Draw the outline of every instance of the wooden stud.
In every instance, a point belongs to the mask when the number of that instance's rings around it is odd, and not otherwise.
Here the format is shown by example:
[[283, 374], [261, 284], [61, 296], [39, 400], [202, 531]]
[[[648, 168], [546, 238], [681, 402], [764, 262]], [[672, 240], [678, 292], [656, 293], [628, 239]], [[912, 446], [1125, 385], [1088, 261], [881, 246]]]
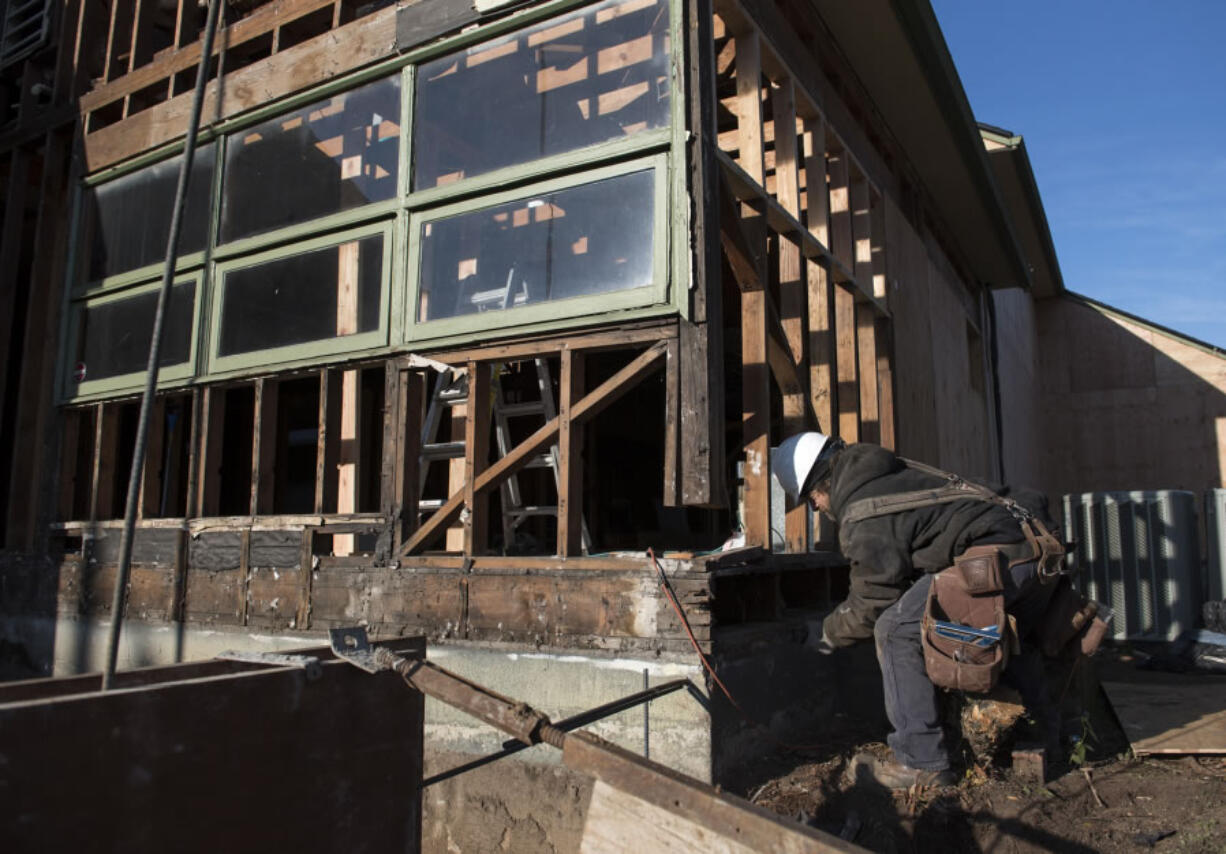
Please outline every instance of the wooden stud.
[[402, 438], [397, 452], [399, 457], [397, 493], [400, 505], [400, 522], [397, 528], [396, 547], [398, 552], [402, 542], [417, 529], [419, 514], [418, 504], [420, 496], [419, 485], [420, 472], [421, 434], [426, 404], [426, 376], [418, 371], [406, 371], [401, 373], [400, 394], [401, 400]]
[[[788, 213], [799, 220], [801, 211], [799, 177], [801, 157], [798, 145], [795, 91], [791, 79], [785, 79], [773, 91], [772, 108], [775, 142], [775, 178], [777, 199]], [[805, 350], [805, 325], [807, 318], [806, 284], [802, 279], [803, 260], [798, 245], [781, 237], [779, 241], [779, 293], [782, 330], [789, 348], [794, 367], [802, 383], [808, 380]], [[787, 550], [794, 553], [808, 551], [808, 507], [803, 501], [785, 511], [785, 538]], [[783, 395], [783, 435], [791, 435], [810, 427], [805, 416], [808, 403], [807, 392], [802, 385], [796, 392]]]
[[79, 458], [82, 427], [85, 410], [68, 410], [63, 413], [63, 426], [60, 445], [60, 474], [58, 490], [56, 519], [62, 521], [72, 520], [74, 516], [76, 488], [80, 474], [77, 463]]
[[875, 326], [878, 384], [879, 412], [879, 443], [890, 450], [897, 450], [897, 429], [894, 402], [893, 344], [890, 318], [877, 317]]
[[399, 512], [397, 472], [402, 470], [398, 456], [403, 447], [403, 425], [401, 384], [403, 372], [395, 359], [388, 359], [383, 364], [384, 380], [382, 430], [383, 434], [380, 473], [380, 494], [379, 509], [384, 518], [389, 520], [389, 530], [397, 528], [395, 521]]
[[117, 472], [117, 457], [119, 438], [119, 417], [122, 404], [116, 403], [98, 404], [97, 428], [95, 444], [95, 452], [96, 456], [91, 504], [91, 521], [115, 518], [119, 510], [115, 505], [115, 479]]
[[[240, 532], [240, 561], [238, 582], [236, 586], [237, 602], [237, 612], [239, 616], [239, 625], [248, 625], [249, 617], [250, 582], [251, 578], [250, 561], [251, 529], [245, 526]], [[308, 532], [304, 531], [304, 538]]]
[[578, 556], [582, 551], [582, 534], [583, 508], [582, 495], [583, 473], [583, 428], [571, 419], [572, 405], [582, 397], [585, 377], [583, 355], [567, 349], [561, 353], [560, 390], [558, 412], [559, 429], [558, 444], [560, 455], [560, 470], [558, 474], [557, 552], [560, 557]]
[[[719, 227], [719, 167], [714, 155], [718, 142], [712, 0], [687, 0], [687, 31], [689, 39], [687, 87], [689, 110], [689, 186], [693, 203], [691, 316], [678, 321], [679, 359], [679, 426], [681, 450], [678, 462], [678, 502], [690, 506], [722, 505], [726, 491], [724, 451], [723, 309], [720, 246], [715, 236]], [[665, 493], [665, 504], [669, 504], [669, 490]], [[730, 39], [727, 48], [735, 49]]]
[[664, 467], [664, 473], [662, 489], [662, 502], [664, 506], [677, 506], [681, 504], [679, 492], [680, 403], [679, 387], [680, 383], [680, 349], [678, 340], [669, 340], [667, 347], [665, 378]]
[[476, 490], [477, 478], [488, 468], [490, 452], [489, 440], [492, 409], [491, 364], [473, 361], [468, 364], [469, 390], [465, 425], [464, 488], [464, 505], [468, 512], [463, 519], [463, 552], [467, 557], [483, 553], [488, 549], [488, 493]]
[[[808, 318], [809, 390], [811, 403], [818, 423], [818, 429], [828, 433], [833, 430], [834, 396], [835, 390], [833, 372], [834, 350], [833, 327], [831, 313], [833, 301], [829, 276], [825, 266], [818, 262], [807, 261], [807, 298]], [[829, 245], [829, 203], [826, 176], [825, 145], [825, 123], [819, 118], [805, 120], [805, 192], [804, 205], [808, 230], [823, 245]]]
[[318, 514], [336, 512], [337, 500], [337, 481], [340, 445], [339, 438], [340, 427], [341, 393], [340, 371], [324, 369], [320, 373], [319, 417], [318, 424], [314, 513]]
[[166, 396], [156, 396], [153, 401], [148, 434], [147, 447], [142, 474], [142, 485], [138, 506], [138, 518], [155, 517], [161, 516], [161, 499], [166, 472], [163, 465], [166, 439]]
[[307, 526], [303, 529], [300, 557], [300, 596], [299, 605], [295, 619], [294, 627], [301, 631], [306, 631], [311, 627], [313, 580], [315, 566], [314, 543], [315, 528]]
[[[767, 295], [761, 288], [742, 293], [742, 430], [744, 498], [743, 517], [747, 546], [770, 546], [770, 490], [769, 451], [770, 429], [770, 377], [767, 359]], [[765, 186], [764, 166], [760, 44], [756, 32], [736, 32], [736, 88], [738, 161], [742, 169], [760, 186]], [[765, 219], [744, 208], [753, 217], [745, 224], [751, 251], [765, 245]], [[759, 284], [766, 280], [759, 267], [755, 271]]]
[[[872, 304], [863, 303], [856, 306], [856, 335], [859, 383], [860, 429], [860, 441], [876, 443], [880, 440], [879, 422], [875, 314]], [[854, 251], [854, 270], [857, 281], [864, 287], [871, 289], [874, 276], [872, 246], [871, 191], [866, 178], [854, 169], [851, 176], [850, 197]]]
[[200, 438], [203, 424], [205, 392], [196, 387], [191, 393], [190, 423], [188, 443], [188, 460], [186, 476], [187, 480], [185, 517], [190, 519], [198, 514], [198, 485], [200, 473]]
[[253, 516], [274, 513], [279, 403], [279, 382], [274, 379], [258, 378], [255, 382], [254, 422], [252, 434], [252, 470], [250, 504], [250, 512]]
[[207, 386], [204, 391], [201, 422], [203, 427], [199, 437], [199, 463], [197, 508], [200, 516], [216, 516], [220, 511], [221, 468], [223, 452], [226, 388], [219, 386]]
[[[659, 361], [665, 357], [667, 344], [658, 342], [636, 357], [628, 364], [599, 386], [571, 406], [571, 422], [582, 422], [597, 415], [627, 392], [642, 378], [657, 369]], [[474, 494], [498, 487], [504, 479], [522, 469], [545, 447], [556, 440], [560, 428], [559, 418], [555, 416], [499, 460], [483, 471], [476, 479], [473, 485]], [[407, 555], [429, 542], [457, 518], [465, 504], [465, 488], [453, 493], [440, 509], [436, 512], [408, 538], [399, 552], [403, 555]]]
[[[837, 286], [834, 291], [835, 373], [837, 384], [836, 400], [838, 409], [837, 435], [849, 443], [859, 442], [859, 387], [857, 366], [855, 294], [848, 286]], [[827, 153], [831, 248], [836, 258], [850, 269], [854, 267], [854, 245], [853, 241], [849, 159], [845, 150], [834, 149]]]

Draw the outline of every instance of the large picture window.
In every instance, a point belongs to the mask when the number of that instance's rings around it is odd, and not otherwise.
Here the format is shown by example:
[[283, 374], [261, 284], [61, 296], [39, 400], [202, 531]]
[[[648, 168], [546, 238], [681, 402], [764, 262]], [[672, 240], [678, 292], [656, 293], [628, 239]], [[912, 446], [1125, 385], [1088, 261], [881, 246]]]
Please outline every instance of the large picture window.
[[[182, 159], [181, 155], [152, 165], [102, 185], [87, 188], [83, 194], [83, 220], [89, 236], [85, 277], [90, 280], [97, 280], [162, 262], [166, 252], [173, 206]], [[201, 252], [208, 244], [215, 155], [215, 144], [206, 144], [195, 152], [178, 249], [180, 256]]]
[[[145, 372], [147, 365], [159, 287], [155, 285], [96, 299], [82, 305], [74, 312], [74, 341], [68, 379], [71, 388], [77, 390], [104, 387], [117, 378]], [[178, 366], [190, 371], [197, 290], [197, 281], [189, 280], [175, 284], [171, 290], [164, 319], [163, 341], [160, 353], [160, 364], [163, 369]], [[182, 375], [183, 371], [171, 371], [168, 376]]]
[[394, 75], [312, 104], [232, 135], [226, 143], [220, 242], [227, 242], [393, 198], [396, 194], [399, 154], [400, 118], [400, 75]]
[[669, 118], [669, 29], [667, 0], [609, 0], [425, 64], [418, 69], [414, 123], [414, 190], [422, 190], [498, 169], [667, 125]]
[[221, 302], [218, 312], [215, 353], [220, 363], [229, 357], [317, 342], [329, 342], [322, 351], [345, 349], [346, 343], [337, 339], [379, 332], [383, 327], [387, 232], [381, 231], [321, 247], [224, 269], [220, 275]]

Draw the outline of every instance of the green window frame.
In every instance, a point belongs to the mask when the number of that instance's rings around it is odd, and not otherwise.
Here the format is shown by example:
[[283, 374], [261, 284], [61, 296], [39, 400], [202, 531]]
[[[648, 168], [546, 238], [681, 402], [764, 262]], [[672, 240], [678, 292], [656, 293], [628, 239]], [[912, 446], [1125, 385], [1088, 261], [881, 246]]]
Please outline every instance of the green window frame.
[[[406, 343], [463, 337], [479, 333], [491, 337], [528, 327], [546, 326], [554, 328], [607, 311], [621, 311], [667, 303], [669, 278], [668, 156], [661, 153], [650, 156], [548, 180], [491, 195], [479, 196], [414, 214], [410, 217], [408, 265], [410, 281], [403, 319]], [[422, 288], [422, 226], [431, 222], [621, 176], [651, 170], [653, 177], [652, 203], [654, 210], [652, 236], [651, 282], [646, 286], [591, 295], [547, 301], [495, 311], [419, 321], [416, 316]]]
[[[216, 264], [213, 279], [208, 356], [208, 374], [224, 373], [258, 366], [262, 367], [299, 360], [314, 359], [376, 348], [386, 345], [389, 334], [391, 287], [394, 253], [395, 220], [388, 219], [339, 232], [333, 232], [265, 251], [239, 257]], [[370, 331], [224, 356], [220, 354], [221, 323], [226, 299], [226, 277], [232, 272], [353, 242], [375, 235], [382, 237], [382, 263], [380, 276], [379, 327]]]
[[[665, 125], [412, 192], [414, 112], [418, 66], [464, 48], [489, 43], [601, 3], [584, 0], [554, 0], [539, 4], [327, 82], [202, 130], [200, 145], [214, 143], [207, 248], [176, 260], [176, 283], [190, 279], [196, 282], [190, 362], [160, 370], [160, 386], [168, 387], [337, 361], [346, 357], [471, 342], [502, 336], [591, 324], [608, 312], [622, 319], [685, 313], [689, 255], [684, 68], [686, 49], [682, 0], [667, 0], [669, 121]], [[645, 169], [654, 169], [652, 274], [651, 285], [510, 308], [496, 313], [414, 322], [420, 282], [420, 223]], [[227, 143], [259, 124], [392, 75], [400, 75], [399, 155], [396, 197], [222, 244], [219, 235]], [[226, 275], [235, 270], [373, 235], [383, 235], [379, 328], [369, 332], [224, 356], [217, 351]], [[143, 372], [77, 384], [70, 381], [76, 354], [77, 314], [86, 306], [156, 288], [163, 265], [155, 264], [92, 281], [87, 280], [90, 247], [82, 245], [85, 196], [89, 189], [182, 155], [182, 143], [167, 145], [83, 179], [78, 185], [63, 300], [59, 397], [61, 403], [81, 402], [133, 391], [143, 383]]]
[[[162, 284], [159, 280], [125, 288], [112, 288], [104, 293], [73, 301], [67, 314], [64, 355], [59, 374], [61, 381], [61, 397], [66, 400], [82, 400], [113, 395], [138, 388], [144, 383], [145, 370], [94, 380], [74, 381], [72, 374], [75, 369], [75, 354], [80, 343], [81, 313], [92, 307], [120, 301], [143, 294], [156, 293]], [[199, 334], [204, 292], [204, 278], [202, 270], [176, 276], [173, 287], [194, 283], [195, 289], [192, 312], [192, 330], [188, 360], [175, 365], [163, 365], [159, 371], [159, 379], [169, 388], [189, 379], [195, 374], [199, 356]]]

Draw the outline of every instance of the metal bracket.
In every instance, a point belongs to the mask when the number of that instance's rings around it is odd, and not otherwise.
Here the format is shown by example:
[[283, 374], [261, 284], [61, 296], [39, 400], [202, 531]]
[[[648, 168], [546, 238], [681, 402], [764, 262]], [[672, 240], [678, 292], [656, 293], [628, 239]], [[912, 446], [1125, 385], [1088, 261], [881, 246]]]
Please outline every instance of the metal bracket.
[[246, 663], [295, 667], [304, 670], [307, 680], [317, 680], [322, 674], [319, 658], [312, 656], [286, 654], [266, 652], [226, 650], [214, 657], [218, 659]]
[[344, 627], [329, 629], [331, 648], [335, 656], [348, 662], [369, 673], [376, 673], [394, 668], [395, 657], [391, 655], [377, 655], [381, 650], [374, 649], [370, 646], [365, 629], [361, 627]]

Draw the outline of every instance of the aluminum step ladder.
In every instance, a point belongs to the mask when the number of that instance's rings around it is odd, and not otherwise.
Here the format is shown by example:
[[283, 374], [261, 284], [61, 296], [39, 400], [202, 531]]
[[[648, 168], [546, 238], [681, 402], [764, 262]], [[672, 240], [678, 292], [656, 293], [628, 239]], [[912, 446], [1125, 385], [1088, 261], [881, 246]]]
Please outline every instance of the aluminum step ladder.
[[[444, 408], [466, 403], [468, 399], [467, 376], [453, 372], [440, 372], [434, 382], [426, 415], [422, 427], [419, 496], [423, 495], [430, 463], [461, 458], [465, 455], [465, 441], [437, 441]], [[493, 397], [491, 412], [498, 455], [504, 458], [513, 448], [509, 419], [520, 417], [538, 417], [542, 425], [557, 416], [548, 359], [536, 358], [534, 362], [537, 379], [538, 400], [507, 403], [501, 380], [503, 365], [495, 365], [492, 381]], [[513, 544], [516, 530], [526, 519], [533, 516], [557, 516], [557, 505], [529, 505], [524, 503], [521, 485], [517, 473], [507, 477], [501, 485], [502, 528], [504, 549]], [[555, 442], [548, 450], [534, 457], [524, 468], [548, 468], [552, 471], [555, 488], [559, 486], [561, 470], [559, 449]], [[419, 497], [419, 512], [437, 510], [445, 501]], [[581, 521], [581, 543], [584, 554], [590, 552], [590, 539], [585, 519]]]

